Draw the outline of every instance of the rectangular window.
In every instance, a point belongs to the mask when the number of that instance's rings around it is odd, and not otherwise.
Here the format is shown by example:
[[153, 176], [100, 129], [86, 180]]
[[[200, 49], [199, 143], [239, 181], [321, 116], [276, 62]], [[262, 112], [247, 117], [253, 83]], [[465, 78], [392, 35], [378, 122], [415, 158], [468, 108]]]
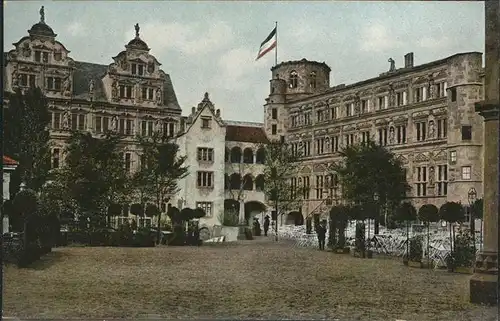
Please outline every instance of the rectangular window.
[[420, 167], [415, 168], [417, 172], [416, 187], [416, 196], [426, 196], [427, 186], [427, 168], [424, 166]]
[[276, 124], [272, 124], [272, 128], [271, 132], [272, 130], [272, 135], [276, 135], [277, 133], [277, 126]]
[[424, 97], [424, 87], [414, 88], [414, 95], [415, 101], [413, 102], [419, 102], [423, 101]]
[[324, 121], [324, 114], [323, 110], [319, 110], [315, 113], [317, 113], [317, 122], [321, 122]]
[[272, 108], [272, 119], [275, 120], [277, 119], [277, 110], [276, 108]]
[[147, 97], [148, 100], [153, 100], [154, 98], [154, 89], [152, 88], [148, 88], [148, 92]]
[[450, 151], [450, 164], [452, 165], [456, 164], [457, 158], [457, 152], [455, 151]]
[[462, 136], [462, 140], [472, 140], [472, 126], [468, 126], [462, 126], [461, 132]]
[[305, 157], [307, 156], [311, 156], [311, 141], [307, 141], [303, 142], [303, 155], [301, 155]]
[[425, 141], [426, 137], [426, 123], [424, 122], [418, 122], [420, 123], [416, 123], [417, 139], [417, 141]]
[[348, 117], [352, 116], [351, 104], [346, 104], [345, 107], [345, 111], [346, 117]]
[[362, 143], [366, 143], [370, 141], [370, 132], [368, 131], [365, 131], [361, 132], [361, 141]]
[[141, 124], [141, 134], [142, 136], [146, 136], [147, 134], [147, 121], [142, 121]]
[[379, 96], [381, 97], [378, 97], [378, 110], [386, 109], [385, 108], [385, 98], [383, 96]]
[[397, 133], [397, 142], [398, 144], [402, 144], [406, 143], [406, 125], [400, 125], [396, 127]]
[[53, 148], [52, 161], [52, 168], [54, 169], [59, 168], [60, 164], [60, 150], [59, 148], [55, 148], [54, 150]]
[[445, 119], [438, 119], [437, 122], [437, 137], [440, 138], [446, 138], [447, 136], [447, 120]]
[[109, 118], [107, 117], [103, 117], [103, 132], [107, 132], [109, 129]]
[[438, 82], [440, 83], [436, 83], [435, 88], [436, 92], [436, 96], [437, 98], [444, 97], [445, 95], [445, 89], [444, 82]]
[[85, 115], [81, 114], [79, 114], [78, 117], [78, 130], [84, 130], [85, 128]]
[[144, 65], [140, 64], [139, 66], [138, 64], [138, 73], [140, 76], [144, 75]]
[[331, 119], [336, 119], [337, 117], [337, 111], [336, 107], [332, 107], [330, 110], [331, 114]]
[[132, 75], [136, 75], [137, 73], [137, 64], [131, 64], [131, 71]]
[[153, 121], [148, 121], [148, 130], [147, 135], [149, 136], [153, 136]]
[[125, 134], [125, 119], [119, 119], [119, 133], [121, 134]]
[[50, 90], [61, 90], [61, 79], [56, 77], [47, 77], [46, 80], [46, 88]]
[[378, 137], [379, 145], [382, 146], [386, 146], [388, 141], [388, 132], [387, 128], [379, 128], [378, 131]]
[[126, 98], [132, 98], [132, 86], [126, 86]]
[[55, 112], [54, 114], [53, 112], [53, 121], [52, 128], [55, 129], [60, 129], [61, 118], [61, 114], [59, 112]]
[[310, 112], [308, 112], [304, 114], [304, 117], [305, 125], [311, 125], [311, 117]]
[[125, 86], [121, 85], [119, 87], [119, 92], [120, 98], [124, 98], [126, 97], [125, 92]]
[[367, 100], [364, 99], [360, 101], [360, 113], [363, 114], [367, 112], [368, 111], [367, 108]]
[[173, 137], [175, 134], [175, 124], [173, 123], [169, 123], [168, 130], [168, 135], [169, 137]]
[[26, 74], [21, 74], [20, 77], [20, 85], [23, 87], [27, 87], [28, 85], [28, 75]]
[[71, 117], [71, 126], [72, 130], [77, 130], [78, 128], [78, 114], [72, 114]]
[[98, 116], [96, 116], [95, 121], [95, 126], [96, 124], [95, 129], [96, 133], [101, 133], [102, 131], [102, 117]]
[[303, 182], [303, 188], [304, 186], [303, 193], [303, 199], [309, 199], [310, 197], [310, 178], [306, 176], [302, 178]]
[[454, 102], [457, 100], [457, 92], [456, 88], [452, 88], [450, 89], [451, 97], [451, 101]]
[[404, 105], [404, 99], [403, 95], [404, 96], [403, 92], [399, 92], [397, 93], [396, 94], [396, 106], [400, 106]]
[[211, 118], [207, 118], [209, 117], [205, 118], [202, 118], [202, 122], [201, 127], [206, 129], [210, 128], [210, 126]]
[[318, 175], [317, 177], [316, 175], [316, 199], [322, 199], [323, 197], [323, 186], [324, 188], [323, 182], [324, 178], [322, 175]]
[[197, 186], [203, 188], [212, 188], [213, 186], [213, 172], [202, 171], [198, 171], [197, 176]]
[[440, 196], [446, 196], [447, 194], [447, 185], [448, 181], [447, 174], [447, 165], [438, 165], [437, 168], [438, 168], [437, 187], [437, 195]]
[[128, 135], [132, 135], [133, 133], [132, 128], [133, 130], [133, 121], [131, 120], [126, 120], [126, 129], [125, 134]]
[[338, 152], [339, 150], [339, 136], [332, 136], [331, 139], [331, 151], [334, 152]]
[[131, 153], [125, 153], [125, 158], [124, 162], [125, 170], [127, 173], [130, 172], [131, 168]]
[[197, 151], [197, 155], [198, 161], [202, 161], [211, 162], [213, 161], [214, 151], [213, 153], [213, 148], [198, 148]]
[[34, 88], [36, 87], [36, 76], [34, 75], [29, 75], [28, 79], [29, 83], [29, 87]]
[[465, 180], [471, 180], [471, 166], [463, 166], [462, 169], [462, 179]]
[[318, 138], [320, 139], [316, 139], [316, 154], [319, 155], [323, 154], [325, 152], [324, 149], [325, 142], [325, 138]]
[[354, 144], [354, 138], [355, 140], [354, 134], [346, 134], [345, 136], [344, 134], [344, 138], [345, 146], [348, 147], [349, 147], [349, 146]]
[[213, 211], [212, 209], [213, 207], [212, 202], [196, 202], [196, 206], [197, 208], [201, 208], [206, 214], [205, 218], [206, 217], [210, 217], [213, 215]]
[[35, 51], [35, 61], [37, 62], [41, 62], [41, 51], [37, 51], [39, 50]]

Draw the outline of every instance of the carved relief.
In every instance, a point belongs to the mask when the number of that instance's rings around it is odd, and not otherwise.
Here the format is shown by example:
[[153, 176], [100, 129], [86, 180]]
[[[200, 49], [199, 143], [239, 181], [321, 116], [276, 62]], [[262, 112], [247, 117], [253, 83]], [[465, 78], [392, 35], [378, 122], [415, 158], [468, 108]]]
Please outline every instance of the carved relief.
[[119, 98], [119, 85], [117, 80], [115, 79], [112, 84], [112, 98], [115, 100]]
[[417, 154], [414, 158], [414, 162], [418, 163], [427, 162], [429, 160], [428, 157], [427, 157], [422, 153]]
[[389, 85], [389, 100], [388, 98], [389, 103], [389, 107], [394, 107], [396, 105], [395, 102], [396, 97], [394, 88], [392, 83], [390, 84]]
[[24, 57], [30, 57], [31, 55], [31, 49], [28, 43], [24, 43], [22, 50], [22, 53]]
[[119, 117], [116, 116], [112, 117], [111, 124], [111, 130], [115, 132], [118, 130], [118, 118]]
[[436, 116], [443, 115], [447, 114], [447, 109], [444, 107], [440, 108], [437, 108], [430, 111], [430, 115], [431, 114]]
[[429, 98], [431, 99], [435, 99], [436, 97], [436, 93], [434, 80], [431, 73], [431, 75], [428, 76], [428, 80], [427, 89], [429, 94]]
[[69, 111], [65, 111], [62, 118], [62, 128], [66, 130], [69, 129], [70, 129], [70, 113]]
[[438, 152], [431, 158], [436, 162], [443, 162], [447, 161], [447, 155], [446, 151], [442, 150]]
[[428, 117], [429, 116], [429, 112], [425, 111], [423, 111], [421, 112], [414, 113], [413, 112], [412, 117], [414, 120], [419, 119], [423, 119]]
[[395, 140], [395, 129], [392, 125], [389, 130], [389, 144], [394, 144]]
[[429, 131], [428, 132], [428, 138], [430, 139], [434, 139], [435, 137], [435, 125], [433, 120], [430, 120], [428, 124]]
[[431, 166], [429, 168], [429, 183], [430, 187], [433, 187], [434, 185], [435, 175], [434, 168], [435, 167]]
[[325, 170], [325, 166], [322, 164], [316, 164], [314, 165], [313, 166], [313, 172], [317, 173], [318, 172], [324, 172]]
[[311, 172], [311, 168], [308, 166], [304, 166], [301, 171], [302, 174], [310, 174]]

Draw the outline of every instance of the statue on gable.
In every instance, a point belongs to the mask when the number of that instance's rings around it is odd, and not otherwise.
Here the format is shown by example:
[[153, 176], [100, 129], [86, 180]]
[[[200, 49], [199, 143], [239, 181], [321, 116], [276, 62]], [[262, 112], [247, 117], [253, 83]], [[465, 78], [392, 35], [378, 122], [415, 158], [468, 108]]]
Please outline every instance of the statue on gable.
[[117, 116], [113, 116], [111, 123], [111, 130], [113, 131], [117, 131], [118, 129], [118, 118]]
[[92, 78], [89, 82], [89, 94], [93, 94], [94, 92], [94, 81]]
[[62, 128], [65, 129], [69, 129], [70, 127], [70, 115], [69, 111], [65, 111], [62, 118]]
[[160, 88], [157, 88], [155, 95], [157, 105], [162, 105], [162, 93]]
[[157, 119], [154, 126], [156, 132], [161, 132], [162, 130], [162, 123], [160, 119]]
[[433, 120], [430, 120], [429, 123], [429, 131], [428, 135], [430, 139], [433, 139], [435, 135], [435, 125]]
[[41, 23], [45, 23], [45, 19], [44, 6], [41, 6], [39, 13], [40, 13], [40, 21]]
[[71, 76], [67, 75], [64, 80], [63, 83], [62, 90], [63, 88], [63, 93], [65, 96], [69, 96], [71, 93], [71, 86], [70, 77]]
[[429, 88], [427, 88], [429, 95], [429, 99], [435, 99], [436, 97], [436, 93], [434, 79], [433, 80], [432, 75], [429, 75], [429, 77], [427, 87]]
[[32, 56], [31, 55], [31, 49], [28, 43], [25, 43], [23, 46], [22, 50], [22, 54], [26, 57]]
[[112, 98], [116, 99], [117, 98], [118, 98], [119, 91], [119, 87], [118, 82], [117, 80], [114, 80], [112, 84]]
[[135, 29], [137, 39], [139, 36], [139, 34], [140, 28], [138, 23], [136, 23], [134, 27]]
[[389, 58], [388, 61], [390, 63], [390, 67], [389, 72], [391, 72], [395, 71], [395, 61], [391, 58]]
[[395, 130], [393, 126], [391, 126], [389, 130], [389, 144], [394, 144], [395, 140]]

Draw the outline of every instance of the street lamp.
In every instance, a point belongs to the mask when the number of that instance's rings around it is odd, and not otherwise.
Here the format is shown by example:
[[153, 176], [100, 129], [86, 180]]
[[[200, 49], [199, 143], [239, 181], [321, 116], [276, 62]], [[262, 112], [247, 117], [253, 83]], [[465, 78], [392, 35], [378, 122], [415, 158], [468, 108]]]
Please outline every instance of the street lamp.
[[[377, 207], [377, 209], [376, 209], [378, 212], [378, 204], [379, 196], [377, 192], [375, 192], [373, 196], [373, 198], [374, 202]], [[370, 218], [368, 218], [368, 238], [370, 238]], [[377, 217], [379, 213], [376, 213]]]
[[474, 248], [474, 254], [476, 254], [476, 250], [475, 229], [475, 221], [473, 207], [475, 200], [476, 202], [477, 193], [474, 187], [471, 187], [468, 192], [469, 214], [470, 212], [470, 224], [471, 232], [473, 240]]

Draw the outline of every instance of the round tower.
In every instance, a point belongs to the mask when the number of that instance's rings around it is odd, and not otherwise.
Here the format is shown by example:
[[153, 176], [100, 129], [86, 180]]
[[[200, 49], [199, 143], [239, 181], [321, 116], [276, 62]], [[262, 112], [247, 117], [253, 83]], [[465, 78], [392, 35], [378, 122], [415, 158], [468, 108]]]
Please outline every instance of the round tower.
[[483, 87], [481, 76], [482, 70], [482, 55], [479, 51], [457, 55], [449, 60], [447, 83], [447, 100], [448, 128], [447, 133], [448, 153], [449, 175], [448, 201], [462, 201], [467, 198], [468, 189], [474, 187], [478, 193], [478, 197], [483, 197], [482, 182], [483, 178], [482, 169], [485, 164], [482, 164], [483, 120], [475, 111], [475, 103], [481, 100]]
[[289, 118], [286, 103], [325, 91], [330, 88], [330, 67], [323, 62], [309, 61], [304, 58], [300, 60], [283, 62], [271, 68], [272, 78], [270, 81], [270, 93], [267, 99], [264, 107], [265, 115], [264, 120], [266, 132], [270, 140], [278, 140], [282, 137], [286, 138]]

